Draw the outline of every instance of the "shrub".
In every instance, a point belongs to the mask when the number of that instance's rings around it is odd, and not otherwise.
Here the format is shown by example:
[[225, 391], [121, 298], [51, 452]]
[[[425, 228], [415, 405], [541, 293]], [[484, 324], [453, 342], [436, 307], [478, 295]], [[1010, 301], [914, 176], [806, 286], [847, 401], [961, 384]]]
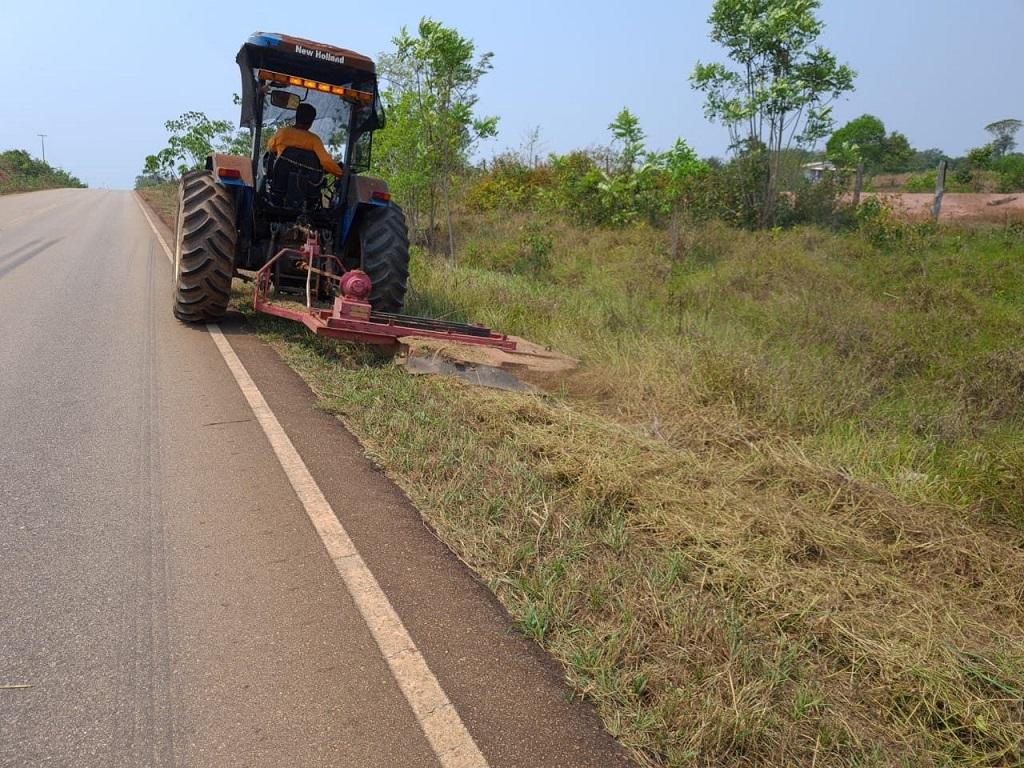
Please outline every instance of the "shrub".
[[1007, 155], [995, 163], [995, 170], [997, 174], [999, 192], [1007, 192], [1024, 191], [1024, 154]]
[[903, 238], [904, 228], [895, 215], [891, 207], [877, 198], [869, 198], [859, 205], [854, 216], [859, 228], [874, 245], [882, 246], [891, 244]]
[[937, 181], [937, 172], [931, 171], [912, 175], [907, 180], [904, 187], [907, 192], [918, 193], [933, 192]]
[[816, 224], [833, 227], [845, 222], [839, 202], [846, 187], [846, 178], [840, 174], [829, 174], [816, 182], [803, 181], [797, 185], [791, 196], [785, 197], [786, 207], [779, 212], [778, 224], [788, 226], [803, 224]]
[[35, 159], [25, 150], [9, 150], [0, 153], [0, 194], [14, 192], [67, 187], [85, 187], [86, 185], [77, 178], [58, 168], [53, 167], [46, 163]]
[[988, 144], [981, 147], [974, 148], [968, 151], [965, 161], [966, 166], [972, 169], [987, 170], [991, 168], [993, 163], [993, 148], [992, 144]]
[[602, 194], [601, 186], [605, 176], [589, 152], [577, 151], [559, 157], [552, 157], [550, 164], [552, 179], [551, 186], [543, 200], [551, 207], [564, 213], [575, 223], [585, 225], [600, 225], [608, 222], [611, 216], [607, 206], [607, 195]]
[[534, 206], [541, 190], [551, 184], [551, 171], [546, 165], [531, 167], [513, 155], [505, 154], [494, 158], [489, 168], [474, 179], [466, 192], [465, 203], [470, 210], [479, 212], [491, 210], [510, 210], [515, 211], [528, 210]]

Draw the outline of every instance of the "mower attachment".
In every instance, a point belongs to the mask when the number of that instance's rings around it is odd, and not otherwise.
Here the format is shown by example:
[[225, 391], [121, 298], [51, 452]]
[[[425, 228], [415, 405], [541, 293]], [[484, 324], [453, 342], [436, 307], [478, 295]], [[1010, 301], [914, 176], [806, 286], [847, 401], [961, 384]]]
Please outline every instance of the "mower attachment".
[[[302, 323], [316, 335], [395, 348], [404, 337], [415, 337], [496, 348], [511, 352], [516, 349], [516, 341], [480, 325], [458, 323], [373, 311], [368, 299], [372, 286], [369, 276], [361, 270], [346, 270], [335, 255], [321, 254], [318, 236], [312, 231], [301, 249], [283, 248], [256, 273], [253, 303], [255, 311], [277, 316]], [[285, 255], [297, 259], [307, 273], [305, 307], [299, 310], [297, 302], [274, 302], [269, 298], [273, 265]], [[332, 309], [321, 309], [314, 306], [314, 297], [320, 295], [325, 282], [335, 285], [335, 296]], [[333, 266], [335, 271], [326, 268]]]

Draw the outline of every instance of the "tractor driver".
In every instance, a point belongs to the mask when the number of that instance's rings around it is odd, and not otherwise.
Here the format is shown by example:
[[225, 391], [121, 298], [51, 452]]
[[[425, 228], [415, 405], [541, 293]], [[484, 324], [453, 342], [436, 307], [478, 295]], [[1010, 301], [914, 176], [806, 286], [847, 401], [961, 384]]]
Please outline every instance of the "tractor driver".
[[286, 148], [295, 148], [311, 151], [315, 153], [323, 170], [339, 178], [343, 173], [341, 166], [334, 160], [326, 150], [320, 138], [310, 128], [317, 114], [313, 105], [305, 102], [299, 104], [296, 110], [295, 122], [294, 126], [283, 127], [274, 134], [267, 145], [268, 150], [278, 157]]

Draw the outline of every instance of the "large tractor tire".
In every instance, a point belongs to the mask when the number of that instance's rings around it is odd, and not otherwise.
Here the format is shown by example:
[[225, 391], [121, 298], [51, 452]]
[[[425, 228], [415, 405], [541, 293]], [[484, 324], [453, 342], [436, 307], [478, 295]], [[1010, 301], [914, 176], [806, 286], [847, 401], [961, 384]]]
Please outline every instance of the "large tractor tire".
[[401, 208], [392, 203], [388, 206], [372, 206], [362, 214], [358, 229], [362, 268], [370, 277], [373, 286], [368, 300], [375, 312], [400, 313], [404, 304], [409, 274], [409, 241], [406, 220]]
[[229, 304], [237, 230], [235, 220], [235, 205], [231, 192], [225, 187], [217, 183], [210, 171], [194, 171], [183, 176], [179, 189], [179, 206], [176, 228], [174, 314], [181, 321], [191, 323], [217, 322], [223, 318]]

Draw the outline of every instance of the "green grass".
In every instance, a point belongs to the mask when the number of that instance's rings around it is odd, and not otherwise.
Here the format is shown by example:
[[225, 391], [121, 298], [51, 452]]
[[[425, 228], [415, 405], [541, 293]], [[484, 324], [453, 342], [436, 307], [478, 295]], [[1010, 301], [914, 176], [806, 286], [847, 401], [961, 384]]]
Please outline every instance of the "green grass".
[[[906, 477], [928, 476], [913, 493], [1024, 524], [1024, 488], [1013, 480], [1024, 468], [1020, 450], [1024, 410], [1024, 236], [1019, 229], [922, 234], [913, 230], [881, 250], [859, 236], [810, 230], [754, 234], [710, 226], [683, 231], [676, 258], [670, 258], [664, 235], [640, 228], [626, 233], [578, 232], [554, 223], [557, 255], [550, 270], [539, 278], [459, 267], [420, 269], [414, 308], [429, 313], [473, 317], [587, 360], [589, 369], [574, 386], [595, 389], [608, 402], [635, 427], [654, 426], [671, 441], [687, 439], [672, 424], [694, 404], [723, 408], [799, 443], [809, 451], [900, 491], [908, 491]], [[497, 253], [526, 238], [529, 225], [496, 219], [464, 234], [468, 253]]]
[[675, 238], [654, 230], [586, 231], [555, 221], [496, 216], [464, 218], [458, 236], [464, 256], [456, 267], [415, 254], [410, 308], [415, 313], [485, 322], [582, 358], [581, 370], [541, 396], [499, 393], [444, 379], [410, 376], [369, 350], [317, 341], [289, 324], [254, 316], [252, 323], [310, 383], [325, 409], [340, 415], [383, 469], [401, 485], [442, 539], [489, 583], [523, 631], [561, 660], [574, 690], [594, 701], [608, 729], [647, 765], [1020, 765], [1024, 723], [1024, 472], [1024, 344], [1024, 238], [1016, 227], [968, 232], [883, 227], [863, 234], [803, 230], [751, 234], [716, 226], [684, 227]]

